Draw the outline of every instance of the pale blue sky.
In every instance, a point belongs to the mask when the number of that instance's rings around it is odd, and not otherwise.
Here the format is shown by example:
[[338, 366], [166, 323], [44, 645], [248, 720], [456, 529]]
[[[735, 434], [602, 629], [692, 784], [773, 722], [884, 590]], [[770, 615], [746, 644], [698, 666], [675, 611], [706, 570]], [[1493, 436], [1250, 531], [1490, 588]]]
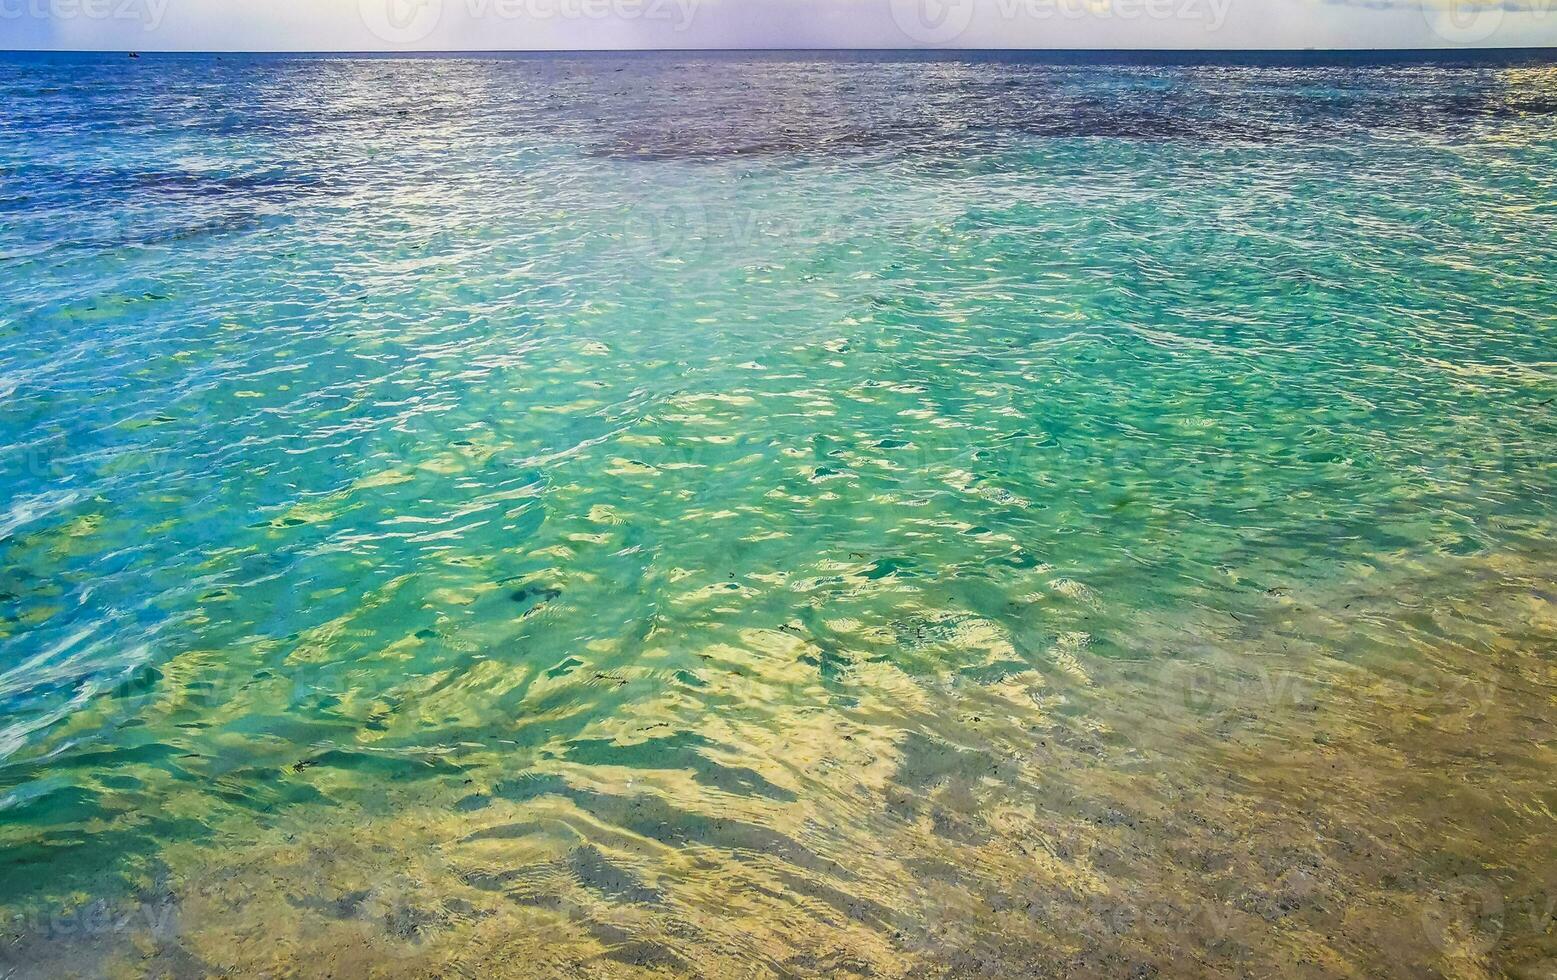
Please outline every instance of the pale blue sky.
[[187, 50], [405, 50], [756, 47], [1307, 48], [1557, 46], [1557, 0], [262, 0], [0, 0], [0, 48]]

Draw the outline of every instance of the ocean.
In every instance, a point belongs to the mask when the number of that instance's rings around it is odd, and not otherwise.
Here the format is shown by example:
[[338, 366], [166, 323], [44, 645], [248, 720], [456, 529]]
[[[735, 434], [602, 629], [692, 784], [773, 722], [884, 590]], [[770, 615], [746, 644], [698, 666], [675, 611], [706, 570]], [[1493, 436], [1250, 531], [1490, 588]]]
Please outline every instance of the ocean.
[[528, 56], [0, 56], [0, 960], [12, 975], [657, 976], [1556, 976], [1557, 574], [1557, 63], [1542, 53], [1403, 57], [669, 53]]

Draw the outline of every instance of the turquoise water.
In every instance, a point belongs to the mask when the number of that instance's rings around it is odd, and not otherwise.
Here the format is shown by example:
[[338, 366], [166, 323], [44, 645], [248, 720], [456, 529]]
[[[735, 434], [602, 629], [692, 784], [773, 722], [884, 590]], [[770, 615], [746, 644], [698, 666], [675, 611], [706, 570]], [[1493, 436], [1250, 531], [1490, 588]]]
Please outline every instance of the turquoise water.
[[1551, 975], [1557, 602], [1551, 582], [1557, 401], [1557, 72], [1540, 64], [1473, 68], [1047, 65], [1039, 62], [673, 55], [527, 59], [25, 59], [0, 60], [0, 487], [0, 883], [9, 967], [21, 975], [300, 972], [338, 975]]

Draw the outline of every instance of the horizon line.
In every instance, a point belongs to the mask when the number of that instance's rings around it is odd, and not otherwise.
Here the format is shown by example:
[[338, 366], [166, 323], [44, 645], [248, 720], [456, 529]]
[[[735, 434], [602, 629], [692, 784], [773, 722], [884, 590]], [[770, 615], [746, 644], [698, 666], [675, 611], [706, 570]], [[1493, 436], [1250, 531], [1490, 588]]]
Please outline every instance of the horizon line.
[[1453, 55], [1472, 57], [1489, 55], [1547, 53], [1557, 58], [1557, 45], [1524, 45], [1412, 47], [1201, 48], [1032, 47], [1004, 47], [998, 48], [853, 46], [819, 47], [714, 47], [566, 48], [345, 49], [305, 48], [245, 49], [103, 48], [0, 48], [0, 55], [29, 54], [123, 55], [128, 54], [177, 55], [306, 55], [348, 57], [394, 57], [498, 55], [581, 55], [736, 54], [823, 54], [856, 53], [917, 55], [1032, 54], [1078, 55], [1116, 54], [1127, 55], [1191, 55], [1224, 56], [1249, 55], [1320, 56], [1330, 55], [1431, 56]]

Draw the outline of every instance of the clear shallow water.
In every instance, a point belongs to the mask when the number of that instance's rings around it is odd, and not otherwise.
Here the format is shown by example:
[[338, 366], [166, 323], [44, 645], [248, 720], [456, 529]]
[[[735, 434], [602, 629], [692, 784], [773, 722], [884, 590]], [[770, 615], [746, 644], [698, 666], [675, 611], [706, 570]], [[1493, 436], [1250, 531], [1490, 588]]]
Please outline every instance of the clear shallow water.
[[337, 975], [1552, 975], [1557, 614], [1552, 584], [1557, 136], [1552, 68], [1097, 66], [981, 61], [596, 56], [569, 60], [23, 59], [0, 62], [0, 487], [0, 884], [8, 965], [23, 975], [332, 971]]

